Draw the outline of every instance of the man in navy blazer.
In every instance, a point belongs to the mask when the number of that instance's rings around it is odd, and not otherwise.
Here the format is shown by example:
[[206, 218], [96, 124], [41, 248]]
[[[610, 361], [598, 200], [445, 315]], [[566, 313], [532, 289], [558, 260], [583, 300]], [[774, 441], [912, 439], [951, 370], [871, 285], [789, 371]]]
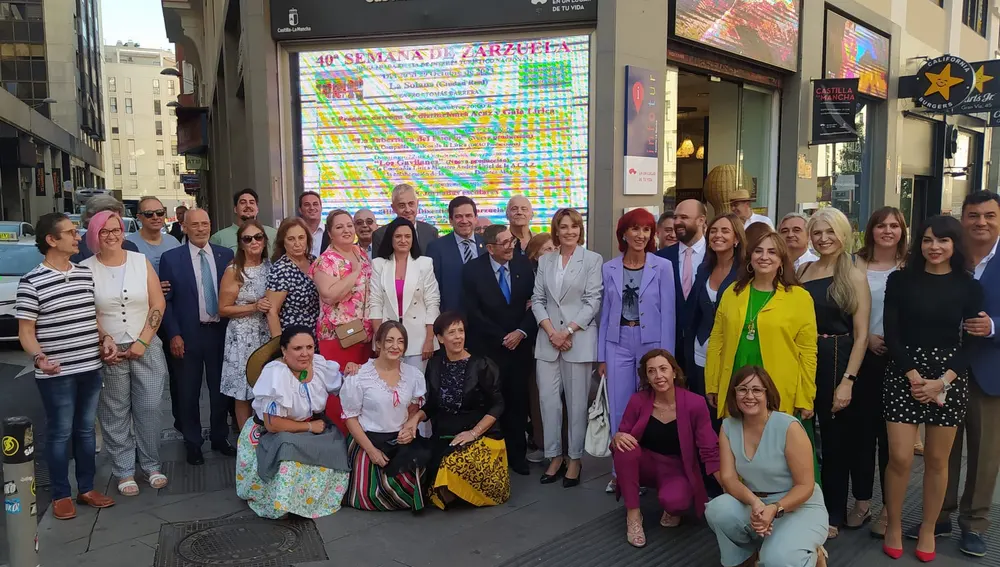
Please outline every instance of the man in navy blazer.
[[[951, 532], [951, 513], [958, 509], [961, 534], [959, 549], [967, 555], [981, 557], [986, 554], [985, 535], [990, 525], [989, 514], [1000, 465], [1000, 355], [1000, 282], [1000, 259], [996, 256], [1000, 230], [1000, 197], [995, 193], [984, 191], [969, 194], [963, 202], [962, 217], [966, 249], [975, 277], [981, 284], [984, 295], [983, 310], [978, 317], [966, 320], [964, 329], [976, 338], [970, 357], [970, 383], [965, 423], [958, 428], [951, 455], [945, 500], [935, 530], [935, 536]], [[959, 501], [959, 482], [963, 453], [963, 438], [967, 444], [968, 468], [962, 497]]]
[[426, 255], [432, 259], [441, 297], [440, 309], [442, 313], [449, 311], [464, 312], [462, 284], [462, 275], [465, 264], [487, 253], [482, 237], [475, 234], [478, 213], [475, 202], [467, 196], [460, 196], [453, 199], [448, 205], [449, 219], [454, 231], [433, 241], [427, 247]]
[[692, 329], [686, 329], [685, 325], [689, 320], [689, 311], [693, 302], [687, 299], [694, 296], [692, 292], [698, 269], [706, 257], [706, 240], [704, 236], [707, 212], [705, 205], [696, 199], [687, 199], [678, 204], [674, 213], [674, 229], [678, 243], [657, 251], [657, 255], [670, 261], [674, 267], [674, 272], [676, 300], [676, 346], [674, 353], [682, 368], [688, 369], [693, 360], [694, 335]]
[[177, 397], [181, 428], [187, 451], [187, 461], [194, 466], [205, 463], [201, 448], [203, 442], [200, 417], [199, 402], [203, 373], [207, 382], [211, 406], [210, 435], [212, 449], [228, 456], [235, 456], [236, 452], [228, 440], [227, 414], [230, 401], [220, 390], [225, 335], [227, 320], [218, 315], [219, 284], [227, 266], [235, 255], [229, 248], [210, 244], [211, 226], [207, 211], [200, 209], [191, 209], [185, 213], [184, 228], [189, 242], [166, 252], [161, 256], [160, 279], [171, 283], [166, 296], [166, 309], [164, 322], [172, 356], [179, 362], [178, 383], [171, 388], [171, 397]]

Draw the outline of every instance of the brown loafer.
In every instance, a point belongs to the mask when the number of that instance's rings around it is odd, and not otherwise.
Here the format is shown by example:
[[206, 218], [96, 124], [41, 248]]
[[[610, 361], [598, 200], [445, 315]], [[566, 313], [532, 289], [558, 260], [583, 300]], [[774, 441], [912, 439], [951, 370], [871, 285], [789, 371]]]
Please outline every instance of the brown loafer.
[[52, 504], [52, 513], [55, 518], [59, 520], [68, 520], [76, 517], [76, 508], [71, 497], [66, 497], [54, 501]]
[[115, 501], [111, 498], [100, 493], [95, 490], [91, 490], [91, 491], [77, 495], [77, 503], [91, 506], [91, 507], [100, 509], [110, 507], [114, 505]]

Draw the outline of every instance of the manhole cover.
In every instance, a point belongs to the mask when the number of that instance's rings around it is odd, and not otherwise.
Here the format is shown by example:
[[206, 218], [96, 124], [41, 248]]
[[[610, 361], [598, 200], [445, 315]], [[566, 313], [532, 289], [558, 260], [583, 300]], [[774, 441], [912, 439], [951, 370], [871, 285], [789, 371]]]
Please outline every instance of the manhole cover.
[[276, 524], [238, 524], [214, 527], [191, 535], [182, 540], [177, 550], [183, 560], [208, 565], [243, 565], [250, 561], [259, 561], [276, 558], [286, 554], [298, 543], [297, 533], [291, 528]]

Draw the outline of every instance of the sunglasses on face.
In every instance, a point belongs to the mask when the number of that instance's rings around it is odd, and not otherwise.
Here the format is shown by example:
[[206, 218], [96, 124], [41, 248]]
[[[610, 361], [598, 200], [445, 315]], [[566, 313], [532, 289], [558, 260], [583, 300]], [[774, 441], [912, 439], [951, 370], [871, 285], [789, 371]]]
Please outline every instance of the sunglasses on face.
[[159, 217], [165, 217], [166, 213], [166, 209], [159, 209], [155, 210], [143, 211], [139, 213], [146, 218], [153, 218], [154, 216]]
[[360, 219], [353, 222], [357, 225], [366, 225], [370, 226], [375, 224], [375, 220], [373, 219]]
[[245, 235], [241, 237], [241, 241], [245, 244], [249, 244], [253, 241], [262, 242], [265, 237], [264, 233], [258, 233], [251, 235]]

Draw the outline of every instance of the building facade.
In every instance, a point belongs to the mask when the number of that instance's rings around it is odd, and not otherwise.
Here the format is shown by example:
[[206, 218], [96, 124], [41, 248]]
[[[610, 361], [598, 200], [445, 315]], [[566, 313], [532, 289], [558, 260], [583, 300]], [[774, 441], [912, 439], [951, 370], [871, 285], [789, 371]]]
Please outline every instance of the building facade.
[[[899, 78], [916, 74], [924, 61], [947, 53], [975, 63], [996, 56], [996, 17], [987, 0], [858, 0], [739, 2], [723, 12], [703, 0], [522, 0], [485, 4], [474, 13], [460, 0], [343, 1], [334, 14], [323, 0], [163, 1], [167, 33], [184, 59], [185, 107], [179, 117], [182, 152], [205, 156], [212, 168], [199, 174], [198, 195], [220, 225], [231, 222], [231, 194], [248, 185], [261, 193], [261, 216], [269, 223], [295, 212], [295, 197], [304, 190], [320, 191], [326, 209], [369, 207], [389, 219], [388, 193], [397, 182], [414, 183], [422, 195], [422, 216], [445, 225], [444, 206], [457, 193], [475, 197], [483, 213], [501, 220], [506, 196], [522, 192], [534, 201], [541, 223], [558, 207], [573, 206], [586, 212], [591, 249], [612, 256], [615, 221], [627, 209], [643, 206], [657, 213], [688, 197], [724, 206], [719, 193], [738, 187], [752, 192], [755, 209], [776, 219], [789, 211], [838, 206], [860, 231], [872, 209], [898, 204], [913, 223], [938, 212], [953, 213], [967, 192], [997, 186], [986, 116], [932, 114], [899, 94]], [[858, 78], [857, 140], [815, 146], [811, 126], [815, 78]], [[958, 151], [945, 151], [944, 136], [957, 132]]]
[[106, 116], [108, 120], [107, 149], [105, 153], [105, 168], [108, 178], [108, 186], [121, 191], [123, 200], [138, 200], [146, 196], [157, 196], [170, 210], [188, 199], [180, 184], [180, 176], [184, 158], [178, 154], [176, 119], [177, 98], [180, 91], [180, 82], [177, 77], [162, 74], [163, 69], [175, 69], [176, 61], [172, 52], [155, 49], [142, 48], [133, 42], [104, 46]]
[[0, 99], [0, 217], [11, 220], [34, 220], [46, 212], [73, 210], [75, 189], [104, 186], [103, 159], [104, 122], [101, 80], [99, 1], [94, 0], [27, 0], [23, 2], [0, 3]]

